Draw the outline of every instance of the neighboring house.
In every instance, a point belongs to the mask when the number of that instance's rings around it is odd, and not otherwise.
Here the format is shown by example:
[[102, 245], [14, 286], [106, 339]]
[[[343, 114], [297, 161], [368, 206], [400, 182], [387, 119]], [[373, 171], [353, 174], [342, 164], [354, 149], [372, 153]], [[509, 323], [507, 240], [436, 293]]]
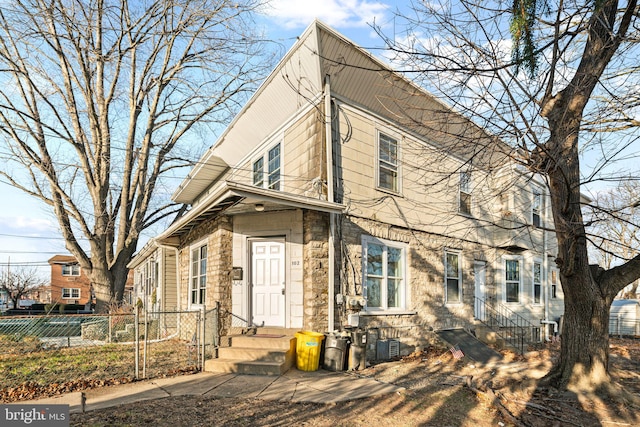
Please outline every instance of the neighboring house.
[[398, 338], [402, 354], [428, 342], [434, 329], [472, 326], [487, 316], [491, 309], [505, 306], [539, 326], [541, 320], [556, 321], [562, 313], [562, 295], [555, 263], [556, 249], [548, 192], [543, 180], [510, 161], [511, 149], [319, 21], [310, 26], [175, 192], [172, 200], [189, 205], [191, 209], [147, 245], [131, 263], [148, 302], [150, 282], [156, 285], [158, 301], [173, 306], [167, 299], [177, 283], [176, 306], [180, 309], [198, 309], [220, 303], [228, 328], [231, 313], [249, 324], [320, 331], [339, 329], [348, 324], [368, 329], [370, 344], [377, 338]]
[[75, 257], [67, 255], [55, 255], [47, 261], [51, 267], [51, 303], [70, 304], [79, 304], [83, 305], [93, 302], [93, 297], [90, 279], [85, 275]]
[[[95, 304], [95, 298], [91, 284], [90, 278], [86, 275], [74, 256], [66, 255], [55, 255], [47, 261], [51, 267], [51, 281], [50, 290], [47, 295], [51, 303], [72, 304], [78, 304], [85, 305], [88, 303]], [[124, 301], [130, 303], [131, 297], [133, 290], [133, 276], [130, 271], [125, 286]]]
[[132, 298], [133, 305], [139, 300], [148, 311], [175, 311], [180, 308], [177, 303], [178, 299], [177, 279], [176, 248], [157, 246], [153, 240], [142, 249], [127, 267], [131, 269], [134, 279]]

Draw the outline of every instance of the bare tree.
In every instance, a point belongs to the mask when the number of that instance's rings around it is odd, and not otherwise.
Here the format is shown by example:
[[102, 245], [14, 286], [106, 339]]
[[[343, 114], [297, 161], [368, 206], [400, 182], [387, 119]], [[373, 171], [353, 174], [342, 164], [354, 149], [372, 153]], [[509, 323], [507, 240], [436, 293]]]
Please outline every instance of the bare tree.
[[[407, 31], [387, 39], [394, 61], [403, 61], [408, 75], [513, 147], [510, 156], [531, 171], [547, 177], [558, 244], [557, 264], [565, 297], [565, 318], [560, 358], [544, 381], [561, 389], [617, 391], [608, 373], [608, 319], [611, 302], [620, 290], [640, 277], [640, 255], [608, 269], [589, 265], [581, 188], [584, 183], [600, 180], [617, 181], [628, 175], [620, 164], [613, 165], [629, 152], [639, 135], [637, 116], [640, 70], [638, 66], [638, 9], [636, 0], [621, 3], [615, 0], [564, 2], [524, 0], [511, 3], [464, 0], [458, 2], [414, 2], [414, 12], [401, 17], [407, 24]], [[581, 152], [597, 159], [581, 169]]]
[[[627, 181], [622, 181], [614, 188], [602, 191], [597, 194], [593, 203], [587, 211], [587, 223], [592, 225], [588, 229], [591, 234], [590, 241], [596, 250], [594, 256], [598, 260], [598, 264], [608, 269], [614, 266], [627, 261], [636, 256], [640, 247], [640, 201], [640, 182], [631, 179]], [[635, 298], [638, 286], [638, 279], [619, 292], [618, 297], [623, 298]]]
[[189, 166], [213, 140], [216, 124], [227, 123], [270, 68], [270, 59], [251, 19], [262, 0], [219, 1], [199, 0], [129, 1], [125, 0], [17, 0], [3, 3], [0, 10], [0, 129], [7, 146], [0, 155], [6, 165], [0, 172], [10, 184], [41, 200], [53, 209], [68, 249], [88, 274], [95, 289], [99, 311], [111, 300], [121, 301], [127, 274], [127, 264], [135, 251], [141, 231], [180, 209], [168, 201], [166, 188], [175, 188], [175, 182], [167, 183], [177, 168]]
[[13, 308], [18, 308], [20, 299], [31, 292], [36, 290], [46, 284], [46, 282], [39, 274], [37, 268], [14, 267], [11, 269], [0, 271], [0, 290], [4, 290], [13, 303]]

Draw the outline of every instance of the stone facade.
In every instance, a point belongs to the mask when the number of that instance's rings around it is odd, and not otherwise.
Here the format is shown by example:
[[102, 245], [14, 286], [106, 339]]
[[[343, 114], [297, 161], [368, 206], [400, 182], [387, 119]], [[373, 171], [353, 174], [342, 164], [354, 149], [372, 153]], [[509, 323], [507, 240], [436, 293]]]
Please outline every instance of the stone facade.
[[207, 244], [207, 286], [205, 307], [211, 308], [219, 301], [222, 309], [231, 312], [231, 286], [233, 219], [229, 216], [220, 216], [201, 223], [181, 238], [179, 255], [180, 275], [180, 298], [182, 309], [190, 308], [189, 282], [191, 249], [196, 245]]
[[328, 290], [329, 256], [328, 240], [329, 224], [329, 214], [306, 210], [303, 217], [304, 247], [303, 251], [304, 257], [304, 276], [303, 280], [304, 288], [304, 329], [314, 331], [326, 331], [328, 323]]
[[[368, 329], [368, 358], [375, 358], [376, 339], [396, 338], [401, 341], [401, 354], [407, 354], [415, 348], [429, 344], [434, 339], [433, 330], [458, 327], [467, 327], [474, 323], [474, 284], [473, 267], [474, 261], [491, 259], [497, 256], [494, 249], [476, 243], [393, 226], [380, 222], [353, 216], [344, 216], [341, 225], [341, 251], [346, 257], [342, 270], [344, 292], [348, 295], [363, 295], [363, 283], [362, 236], [368, 236], [409, 245], [406, 256], [408, 282], [406, 289], [406, 308], [398, 313], [360, 314], [360, 327]], [[444, 258], [445, 250], [455, 250], [461, 256], [462, 282], [462, 302], [455, 304], [445, 304], [444, 267]], [[486, 279], [487, 296], [495, 295], [494, 275], [488, 271]], [[339, 315], [346, 316], [348, 311], [342, 310]], [[487, 263], [487, 269], [491, 269], [491, 263]]]

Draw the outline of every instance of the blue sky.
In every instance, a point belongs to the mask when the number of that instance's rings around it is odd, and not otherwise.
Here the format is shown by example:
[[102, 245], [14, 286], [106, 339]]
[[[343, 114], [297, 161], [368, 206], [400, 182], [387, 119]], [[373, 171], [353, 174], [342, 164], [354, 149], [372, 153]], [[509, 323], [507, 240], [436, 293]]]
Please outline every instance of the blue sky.
[[[281, 43], [288, 50], [295, 40], [316, 17], [336, 29], [354, 42], [366, 48], [382, 47], [382, 42], [368, 25], [374, 22], [388, 29], [393, 27], [393, 11], [400, 5], [406, 5], [408, 1], [328, 0], [273, 0], [267, 11], [267, 15], [262, 21], [268, 37]], [[47, 275], [49, 270], [46, 261], [55, 254], [67, 254], [64, 243], [59, 233], [57, 223], [50, 207], [27, 195], [5, 184], [0, 181], [0, 197], [3, 201], [0, 211], [0, 268], [6, 268], [7, 263], [14, 265], [23, 264], [39, 266], [43, 275]]]

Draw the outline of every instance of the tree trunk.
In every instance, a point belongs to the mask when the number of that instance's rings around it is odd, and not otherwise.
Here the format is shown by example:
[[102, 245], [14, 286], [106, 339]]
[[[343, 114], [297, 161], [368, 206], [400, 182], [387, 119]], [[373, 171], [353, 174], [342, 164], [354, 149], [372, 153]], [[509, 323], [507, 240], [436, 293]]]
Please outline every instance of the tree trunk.
[[596, 391], [602, 389], [608, 389], [611, 381], [608, 370], [609, 335], [608, 330], [610, 306], [611, 302], [609, 298], [604, 298], [597, 290], [598, 286], [589, 275], [575, 274], [571, 277], [561, 277], [565, 291], [565, 307], [563, 327], [561, 339], [561, 349], [560, 360], [547, 375], [549, 384], [559, 389], [568, 389], [574, 391]]

